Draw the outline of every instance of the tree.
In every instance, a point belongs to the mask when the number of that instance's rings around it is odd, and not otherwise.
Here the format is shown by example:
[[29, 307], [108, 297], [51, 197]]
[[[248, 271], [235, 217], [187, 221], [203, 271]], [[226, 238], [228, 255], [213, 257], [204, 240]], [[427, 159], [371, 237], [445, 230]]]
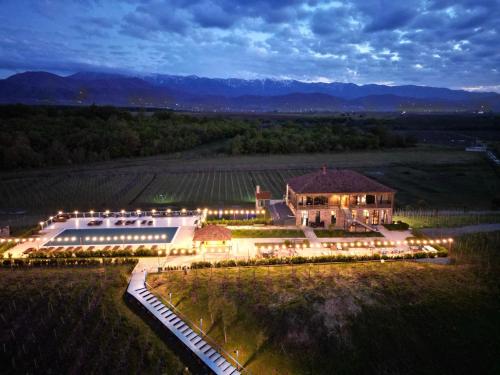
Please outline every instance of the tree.
[[221, 302], [220, 296], [219, 296], [215, 290], [211, 289], [209, 289], [208, 302], [208, 311], [210, 315], [212, 325], [219, 316], [221, 312], [220, 306]]
[[231, 143], [231, 154], [236, 155], [240, 155], [243, 151], [243, 146], [242, 137], [239, 135], [238, 135], [234, 137]]
[[230, 324], [236, 319], [237, 315], [237, 308], [235, 304], [231, 301], [226, 300], [228, 299], [223, 299], [221, 302], [221, 314], [222, 322], [223, 326], [224, 338], [225, 343], [227, 343], [227, 332], [226, 327]]

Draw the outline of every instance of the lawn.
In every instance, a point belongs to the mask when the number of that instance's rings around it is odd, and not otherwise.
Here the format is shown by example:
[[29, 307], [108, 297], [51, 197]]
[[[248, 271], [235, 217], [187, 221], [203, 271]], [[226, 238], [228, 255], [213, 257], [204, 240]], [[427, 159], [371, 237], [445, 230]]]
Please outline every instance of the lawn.
[[0, 268], [0, 331], [2, 346], [0, 353], [3, 374], [93, 374], [152, 373], [179, 374], [185, 366], [179, 359], [143, 321], [124, 304], [123, 297], [131, 267], [127, 266], [97, 267], [39, 268], [13, 270]]
[[498, 256], [500, 232], [466, 236], [456, 241], [452, 250], [453, 266], [413, 262], [279, 266], [192, 270], [186, 274], [177, 271], [150, 275], [148, 280], [156, 294], [165, 298], [171, 291], [174, 304], [193, 321], [203, 318], [209, 335], [231, 352], [238, 350], [240, 359], [251, 373], [330, 374], [336, 373], [349, 374], [469, 374], [473, 373], [496, 374], [500, 371], [500, 264]]
[[352, 232], [344, 230], [338, 229], [334, 229], [330, 230], [326, 229], [315, 229], [314, 232], [316, 236], [321, 238], [330, 237], [383, 237], [383, 235], [378, 232], [369, 231], [367, 232]]
[[305, 238], [305, 234], [302, 230], [284, 229], [234, 229], [230, 231], [233, 238]]
[[428, 214], [415, 212], [415, 214], [399, 214], [392, 217], [396, 221], [400, 220], [408, 224], [414, 229], [427, 228], [440, 228], [455, 227], [488, 223], [500, 223], [500, 212], [496, 213], [482, 214], [466, 214], [458, 215], [436, 214]]

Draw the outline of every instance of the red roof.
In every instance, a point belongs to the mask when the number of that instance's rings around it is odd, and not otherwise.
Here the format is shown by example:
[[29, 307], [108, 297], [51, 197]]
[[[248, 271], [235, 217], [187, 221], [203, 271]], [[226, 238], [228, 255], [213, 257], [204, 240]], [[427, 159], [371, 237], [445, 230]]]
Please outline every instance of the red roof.
[[256, 194], [256, 199], [267, 200], [271, 199], [271, 192], [267, 191], [262, 191], [257, 193]]
[[373, 192], [395, 192], [395, 190], [384, 185], [355, 171], [349, 170], [328, 170], [324, 169], [315, 172], [289, 179], [287, 182], [290, 188], [296, 193], [350, 193]]
[[231, 240], [231, 232], [228, 228], [216, 225], [207, 225], [203, 227], [196, 229], [193, 240], [202, 242], [203, 241], [224, 241]]

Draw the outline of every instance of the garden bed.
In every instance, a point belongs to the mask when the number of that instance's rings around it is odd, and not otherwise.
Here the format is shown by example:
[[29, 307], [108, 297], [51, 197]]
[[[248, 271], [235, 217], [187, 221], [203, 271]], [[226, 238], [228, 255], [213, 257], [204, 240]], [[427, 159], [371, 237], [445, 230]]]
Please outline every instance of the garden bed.
[[286, 229], [232, 229], [231, 232], [232, 238], [305, 238], [305, 234], [302, 230]]

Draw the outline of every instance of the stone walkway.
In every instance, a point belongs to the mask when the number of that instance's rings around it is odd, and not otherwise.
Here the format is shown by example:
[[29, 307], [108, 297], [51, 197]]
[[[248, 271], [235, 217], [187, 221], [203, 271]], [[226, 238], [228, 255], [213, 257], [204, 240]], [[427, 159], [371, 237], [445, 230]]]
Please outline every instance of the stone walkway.
[[313, 228], [306, 226], [304, 227], [302, 227], [304, 233], [306, 237], [310, 242], [311, 244], [314, 243], [320, 242], [318, 238], [315, 233]]

